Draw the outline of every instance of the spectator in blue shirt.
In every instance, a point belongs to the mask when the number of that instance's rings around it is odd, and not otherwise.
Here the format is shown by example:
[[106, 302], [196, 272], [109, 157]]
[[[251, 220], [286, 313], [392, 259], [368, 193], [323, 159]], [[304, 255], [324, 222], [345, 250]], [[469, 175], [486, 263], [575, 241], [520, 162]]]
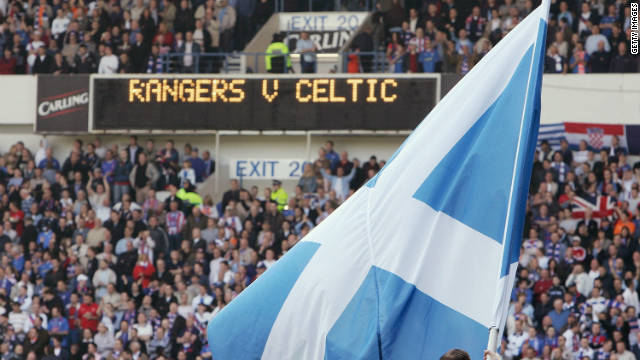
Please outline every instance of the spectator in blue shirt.
[[463, 46], [467, 46], [470, 49], [474, 48], [473, 47], [473, 43], [469, 39], [467, 36], [467, 31], [464, 29], [460, 29], [458, 35], [458, 40], [456, 41], [455, 50], [460, 54], [464, 53], [463, 52]]
[[113, 173], [114, 181], [113, 194], [115, 203], [121, 201], [124, 194], [129, 194], [130, 189], [130, 185], [129, 176], [132, 170], [132, 164], [128, 160], [128, 154], [126, 150], [121, 150], [119, 155], [119, 159], [117, 163]]
[[422, 66], [422, 71], [426, 73], [431, 73], [435, 72], [436, 64], [440, 61], [440, 57], [438, 51], [433, 47], [433, 43], [427, 38], [425, 46], [425, 50], [420, 53], [419, 57], [419, 61]]
[[169, 166], [170, 163], [179, 163], [179, 155], [177, 151], [174, 147], [174, 143], [172, 140], [168, 140], [165, 145], [165, 148], [160, 151], [156, 160], [158, 164], [162, 164], [165, 167]]
[[340, 161], [340, 157], [339, 156], [333, 149], [334, 143], [330, 140], [325, 143], [325, 148], [326, 154], [325, 156], [328, 161], [332, 172], [336, 171], [337, 166]]
[[206, 163], [198, 156], [198, 148], [194, 147], [191, 152], [190, 157], [187, 159], [190, 161], [192, 169], [194, 170], [196, 177], [196, 182], [202, 182], [204, 179]]
[[39, 168], [44, 169], [49, 169], [60, 170], [60, 165], [58, 161], [58, 160], [53, 157], [53, 153], [51, 148], [47, 148], [45, 152], [45, 157], [38, 165]]
[[105, 159], [101, 163], [100, 167], [103, 175], [106, 176], [107, 180], [110, 184], [113, 184], [113, 174], [117, 165], [117, 161], [114, 156], [115, 155], [112, 150], [107, 150], [105, 155]]
[[61, 341], [61, 345], [67, 348], [68, 344], [69, 325], [68, 320], [61, 316], [61, 310], [57, 307], [53, 307], [51, 310], [51, 318], [48, 322], [47, 329], [49, 331], [49, 335], [54, 337]]
[[52, 230], [50, 229], [46, 229], [46, 231], [41, 232], [38, 236], [37, 243], [45, 249], [48, 249], [51, 241], [54, 237], [55, 236]]
[[209, 151], [205, 150], [202, 154], [202, 160], [204, 164], [203, 180], [206, 180], [210, 175], [214, 173], [215, 169], [215, 160], [212, 159]]
[[563, 309], [563, 303], [562, 299], [556, 299], [553, 304], [554, 310], [550, 311], [548, 315], [551, 319], [552, 325], [556, 330], [557, 332], [561, 332], [568, 322], [568, 319], [570, 314], [570, 310], [566, 309], [567, 310]]
[[610, 38], [613, 32], [612, 30], [613, 26], [616, 21], [616, 6], [612, 3], [608, 8], [608, 13], [602, 17], [600, 21], [600, 25], [601, 33], [608, 38]]
[[44, 278], [49, 271], [54, 267], [51, 263], [50, 256], [48, 252], [44, 252], [43, 257], [43, 261], [41, 265], [37, 267], [38, 274], [40, 278]]

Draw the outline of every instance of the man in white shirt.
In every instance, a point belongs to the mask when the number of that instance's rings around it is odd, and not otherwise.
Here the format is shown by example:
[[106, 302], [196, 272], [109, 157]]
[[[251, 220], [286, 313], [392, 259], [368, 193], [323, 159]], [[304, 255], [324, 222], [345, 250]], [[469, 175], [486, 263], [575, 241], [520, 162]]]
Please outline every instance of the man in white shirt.
[[64, 15], [63, 9], [57, 9], [57, 17], [53, 20], [51, 28], [51, 32], [55, 40], [59, 40], [59, 37], [65, 33], [70, 22], [70, 19]]
[[199, 288], [199, 292], [198, 296], [194, 297], [192, 301], [192, 307], [195, 313], [199, 304], [202, 304], [207, 306], [211, 306], [213, 302], [213, 297], [208, 294], [207, 295], [207, 290], [205, 286], [201, 284]]
[[117, 72], [119, 61], [117, 56], [113, 54], [112, 47], [107, 45], [105, 48], [105, 54], [100, 60], [98, 71], [99, 74], [113, 74]]
[[629, 306], [634, 306], [636, 313], [640, 312], [640, 300], [637, 292], [633, 283], [633, 279], [626, 279], [625, 282], [626, 288], [623, 293], [624, 303]]
[[27, 328], [30, 321], [28, 315], [20, 309], [20, 304], [16, 302], [12, 302], [12, 312], [9, 313], [8, 323], [11, 325], [16, 333], [24, 333]]
[[593, 288], [593, 279], [586, 274], [582, 265], [578, 264], [574, 266], [573, 272], [569, 276], [566, 281], [565, 285], [568, 287], [573, 284], [576, 284], [576, 287], [579, 293], [585, 296], [590, 295]]
[[616, 349], [617, 359], [620, 360], [636, 360], [636, 358], [634, 354], [626, 349], [626, 345], [624, 341], [620, 341], [616, 343]]
[[585, 45], [585, 50], [590, 56], [594, 52], [598, 50], [598, 43], [603, 42], [604, 44], [604, 48], [606, 52], [611, 52], [611, 47], [608, 41], [607, 37], [600, 33], [599, 26], [594, 24], [591, 28], [591, 34], [586, 38]]
[[416, 33], [418, 28], [424, 24], [421, 25], [419, 15], [417, 10], [413, 8], [412, 7], [409, 11], [409, 27], [412, 33]]
[[580, 340], [580, 346], [578, 350], [575, 354], [576, 359], [583, 359], [586, 357], [590, 359], [593, 359], [594, 355], [594, 350], [589, 347], [589, 343], [588, 339], [585, 337]]
[[506, 348], [505, 355], [508, 357], [515, 357], [519, 356], [521, 352], [522, 346], [529, 337], [528, 333], [523, 330], [523, 324], [522, 320], [517, 319], [515, 323], [515, 331], [510, 335], [508, 337], [507, 350]]
[[572, 326], [568, 327], [562, 334], [562, 336], [565, 340], [565, 348], [570, 350], [573, 351], [574, 346], [577, 347], [578, 343], [574, 344], [574, 341], [578, 341], [577, 335], [579, 331], [579, 324], [576, 320], [576, 322], [574, 322]]

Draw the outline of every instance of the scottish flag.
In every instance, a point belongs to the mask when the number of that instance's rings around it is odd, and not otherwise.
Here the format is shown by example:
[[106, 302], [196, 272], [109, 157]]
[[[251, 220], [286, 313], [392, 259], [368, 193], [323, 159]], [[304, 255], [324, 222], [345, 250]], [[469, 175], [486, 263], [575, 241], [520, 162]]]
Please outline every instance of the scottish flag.
[[480, 359], [487, 343], [490, 326], [503, 328], [518, 260], [528, 188], [539, 123], [541, 81], [548, 6], [546, 0], [479, 62], [433, 110], [389, 160], [384, 168], [213, 319], [208, 326], [208, 338], [214, 360], [266, 359], [318, 360], [323, 359], [436, 359], [453, 347], [465, 349], [476, 359]]

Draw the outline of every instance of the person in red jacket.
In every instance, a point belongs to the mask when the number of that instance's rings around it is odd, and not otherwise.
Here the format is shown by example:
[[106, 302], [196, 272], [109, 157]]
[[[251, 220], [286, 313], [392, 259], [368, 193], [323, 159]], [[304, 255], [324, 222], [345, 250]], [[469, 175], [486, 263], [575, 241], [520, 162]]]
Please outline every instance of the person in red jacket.
[[156, 270], [153, 264], [150, 262], [146, 253], [141, 253], [139, 257], [138, 261], [133, 271], [133, 276], [134, 280], [140, 283], [141, 282], [142, 287], [146, 289], [150, 282], [153, 275], [155, 274]]
[[78, 316], [80, 319], [81, 327], [84, 331], [84, 329], [89, 329], [95, 333], [97, 329], [100, 317], [99, 305], [95, 303], [93, 296], [90, 292], [83, 293], [83, 302], [78, 311]]
[[0, 74], [15, 74], [16, 72], [16, 59], [13, 55], [11, 49], [7, 48], [4, 51], [3, 57], [1, 58], [0, 59]]
[[9, 205], [9, 220], [12, 225], [16, 231], [17, 235], [21, 237], [24, 227], [24, 219], [25, 215], [23, 211], [18, 207], [17, 203], [11, 202]]

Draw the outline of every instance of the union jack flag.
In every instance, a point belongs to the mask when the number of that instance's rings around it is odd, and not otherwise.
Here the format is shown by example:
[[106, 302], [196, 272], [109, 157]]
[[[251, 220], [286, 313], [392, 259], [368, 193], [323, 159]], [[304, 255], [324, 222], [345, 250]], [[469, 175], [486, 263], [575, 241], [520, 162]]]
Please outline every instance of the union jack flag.
[[584, 218], [586, 210], [589, 209], [592, 211], [592, 218], [602, 218], [612, 216], [614, 212], [615, 201], [612, 197], [600, 195], [596, 198], [596, 202], [595, 204], [590, 201], [578, 196], [574, 197], [572, 204], [572, 216], [575, 218]]

